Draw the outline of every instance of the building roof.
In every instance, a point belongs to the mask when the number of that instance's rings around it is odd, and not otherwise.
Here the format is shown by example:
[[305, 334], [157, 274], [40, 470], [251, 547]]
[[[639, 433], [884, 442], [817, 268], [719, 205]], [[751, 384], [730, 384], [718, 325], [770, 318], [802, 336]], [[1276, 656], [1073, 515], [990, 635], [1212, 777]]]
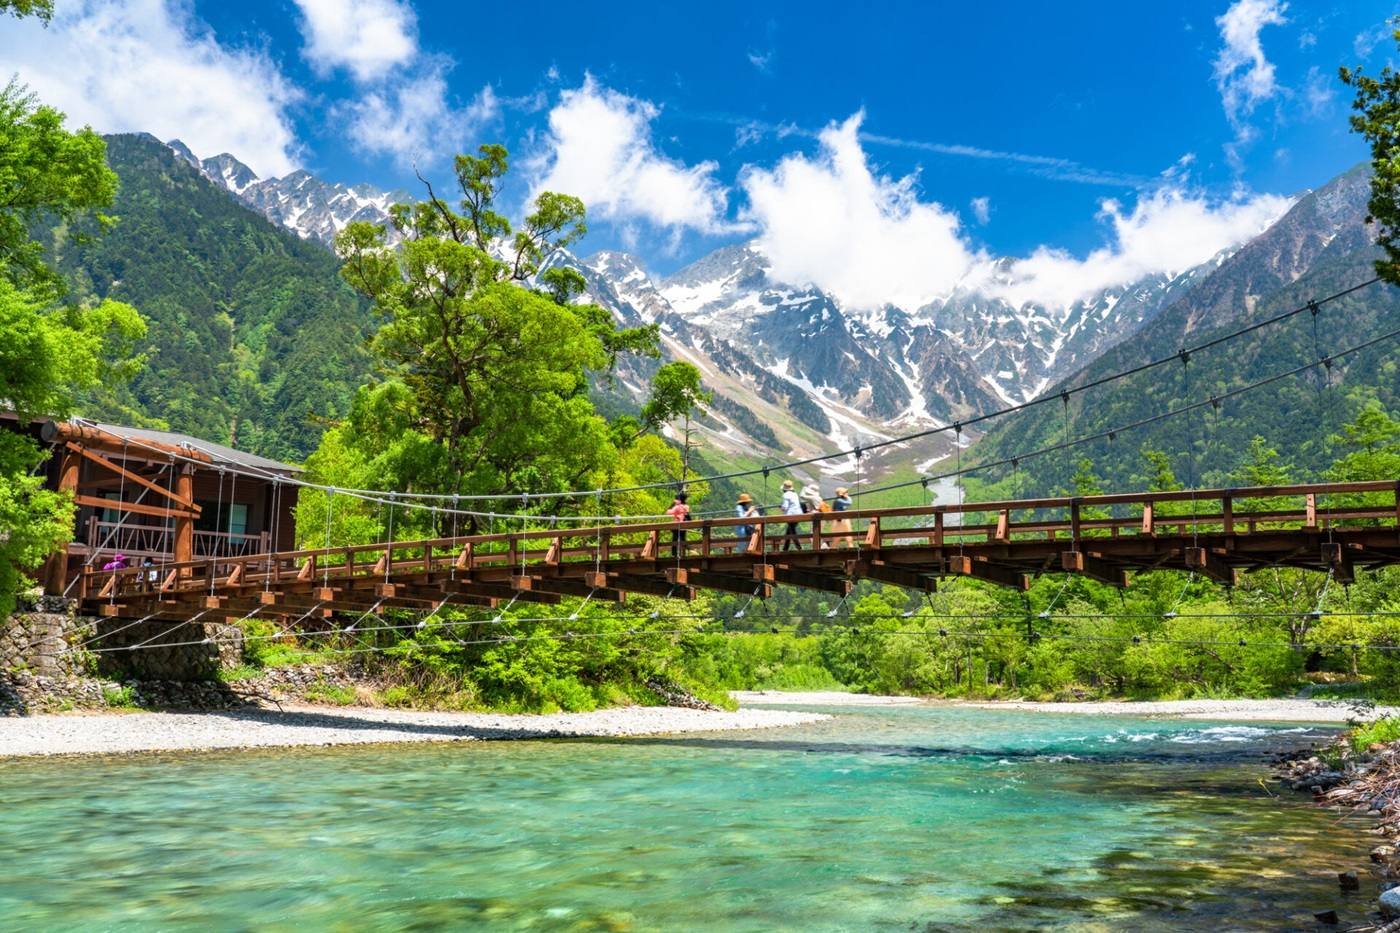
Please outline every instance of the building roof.
[[[119, 425], [74, 418], [74, 422], [96, 428], [104, 432], [136, 442], [143, 439], [168, 445], [191, 447], [208, 455], [214, 465], [239, 466], [258, 471], [292, 475], [304, 472], [302, 468], [227, 446], [185, 434], [160, 430]], [[53, 418], [37, 418], [27, 423], [32, 431], [57, 420]], [[13, 412], [0, 407], [0, 421], [18, 422], [20, 418]]]
[[88, 422], [100, 430], [135, 441], [143, 438], [171, 445], [192, 447], [209, 455], [215, 465], [241, 466], [257, 470], [290, 475], [302, 473], [302, 468], [192, 436], [180, 433], [95, 422]]

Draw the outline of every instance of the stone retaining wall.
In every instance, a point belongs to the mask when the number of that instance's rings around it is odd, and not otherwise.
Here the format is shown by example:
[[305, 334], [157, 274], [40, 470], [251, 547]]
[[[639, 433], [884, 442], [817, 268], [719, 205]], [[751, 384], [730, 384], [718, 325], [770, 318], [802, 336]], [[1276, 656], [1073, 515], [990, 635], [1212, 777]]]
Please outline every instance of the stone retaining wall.
[[64, 678], [94, 671], [114, 680], [201, 681], [215, 678], [221, 665], [234, 668], [242, 661], [242, 633], [237, 628], [218, 623], [147, 620], [99, 619], [77, 616], [74, 601], [42, 596], [0, 622], [0, 672], [26, 672], [46, 678]]
[[93, 634], [91, 620], [76, 617], [73, 603], [66, 600], [44, 597], [17, 611], [0, 625], [0, 671], [26, 671], [46, 677], [61, 677], [80, 673], [85, 665], [85, 658], [74, 649]]

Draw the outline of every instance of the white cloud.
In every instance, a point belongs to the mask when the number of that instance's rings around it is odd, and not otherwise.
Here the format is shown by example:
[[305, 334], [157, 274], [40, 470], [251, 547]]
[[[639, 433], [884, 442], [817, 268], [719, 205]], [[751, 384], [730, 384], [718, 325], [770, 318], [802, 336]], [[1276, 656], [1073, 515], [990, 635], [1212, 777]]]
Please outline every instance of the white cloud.
[[775, 52], [771, 49], [766, 52], [748, 51], [747, 56], [749, 61], [760, 73], [767, 74], [771, 73], [772, 62]]
[[[1187, 154], [1160, 176], [1156, 187], [1140, 194], [1130, 210], [1113, 198], [1100, 202], [1100, 216], [1106, 227], [1105, 244], [1082, 258], [1046, 245], [1024, 258], [999, 263], [971, 244], [954, 212], [933, 201], [920, 199], [915, 177], [889, 178], [872, 171], [861, 145], [860, 113], [820, 133], [820, 151], [814, 156], [788, 155], [772, 170], [747, 168], [741, 182], [750, 202], [743, 215], [760, 229], [753, 245], [769, 260], [774, 280], [817, 286], [852, 308], [872, 308], [890, 304], [912, 311], [959, 288], [1021, 304], [1061, 309], [1103, 288], [1130, 283], [1151, 274], [1183, 272], [1258, 234], [1290, 206], [1289, 199], [1274, 195], [1245, 195], [1213, 200], [1191, 188], [1188, 173], [1195, 156]], [[985, 224], [992, 207], [988, 198], [974, 198], [969, 209]]]
[[465, 108], [455, 108], [449, 102], [446, 78], [447, 62], [439, 62], [436, 66], [416, 76], [389, 83], [381, 89], [366, 91], [360, 99], [344, 107], [350, 139], [357, 149], [370, 154], [391, 156], [400, 166], [409, 167], [417, 163], [430, 164], [465, 149], [471, 135], [499, 114], [499, 104], [489, 84]]
[[889, 303], [915, 308], [950, 290], [980, 259], [961, 238], [958, 216], [936, 203], [919, 201], [915, 177], [887, 178], [873, 173], [859, 142], [860, 112], [841, 124], [830, 126], [819, 134], [820, 152], [812, 158], [796, 154], [786, 157], [772, 170], [748, 168], [741, 182], [750, 202], [745, 215], [761, 228], [754, 246], [769, 260], [773, 277], [781, 281], [815, 284], [849, 306], [867, 308]]
[[1141, 196], [1129, 213], [1114, 199], [1101, 202], [1100, 217], [1107, 222], [1112, 234], [1110, 243], [1080, 259], [1052, 247], [1040, 247], [1026, 259], [1017, 260], [994, 281], [991, 269], [985, 270], [980, 290], [1020, 306], [1029, 303], [1060, 309], [1103, 288], [1130, 283], [1152, 273], [1179, 274], [1209, 259], [1218, 252], [1243, 243], [1264, 230], [1292, 204], [1289, 198], [1268, 194], [1236, 197], [1217, 203], [1174, 184]]
[[340, 67], [349, 70], [358, 82], [366, 82], [383, 76], [396, 67], [411, 62], [418, 54], [416, 18], [408, 3], [397, 0], [294, 0], [302, 15], [302, 32], [306, 42], [305, 56], [323, 76]]
[[1362, 31], [1355, 36], [1353, 42], [1353, 50], [1360, 59], [1368, 59], [1378, 46], [1390, 38], [1394, 28], [1388, 23], [1384, 23]]
[[1275, 96], [1279, 91], [1274, 66], [1264, 54], [1260, 34], [1265, 26], [1284, 24], [1287, 5], [1276, 0], [1237, 0], [1216, 21], [1223, 43], [1214, 64], [1214, 74], [1227, 118], [1236, 134], [1235, 141], [1225, 147], [1232, 162], [1238, 163], [1240, 150], [1254, 138], [1255, 130], [1246, 121], [1258, 104]]
[[989, 222], [991, 213], [990, 198], [985, 196], [971, 198], [970, 207], [974, 216], [979, 223], [984, 225]]
[[708, 161], [689, 166], [660, 152], [652, 136], [651, 123], [660, 113], [654, 105], [601, 86], [589, 75], [580, 88], [562, 91], [559, 103], [550, 111], [543, 151], [530, 162], [534, 194], [547, 190], [581, 197], [591, 214], [624, 224], [641, 221], [679, 234], [687, 229], [710, 234], [733, 232], [739, 228], [726, 220], [727, 200], [725, 188], [716, 180], [717, 163]]
[[101, 132], [145, 131], [165, 139], [178, 137], [199, 153], [232, 152], [261, 175], [280, 175], [297, 167], [299, 147], [287, 111], [302, 96], [261, 49], [225, 47], [185, 4], [151, 0], [77, 0], [59, 5], [47, 29], [33, 19], [6, 23], [0, 31], [0, 68], [15, 72], [42, 101], [68, 113], [70, 125], [89, 124]]

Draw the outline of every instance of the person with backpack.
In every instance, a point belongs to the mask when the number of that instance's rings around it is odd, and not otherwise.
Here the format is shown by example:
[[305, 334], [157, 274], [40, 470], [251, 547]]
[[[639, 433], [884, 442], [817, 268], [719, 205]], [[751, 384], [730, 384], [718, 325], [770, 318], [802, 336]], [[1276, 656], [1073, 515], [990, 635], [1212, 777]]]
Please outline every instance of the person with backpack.
[[[748, 493], [741, 493], [738, 497], [735, 512], [737, 518], [753, 518], [762, 514], [759, 508]], [[744, 524], [736, 525], [736, 536], [746, 544], [756, 529], [756, 525]], [[741, 551], [745, 548], [741, 547]]]
[[[798, 495], [794, 490], [794, 483], [790, 480], [785, 480], [782, 485], [782, 497], [780, 506], [785, 516], [801, 516], [804, 511], [803, 505]], [[795, 550], [802, 550], [799, 535], [799, 525], [797, 521], [790, 520], [785, 526], [783, 551]]]
[[[688, 503], [688, 493], [683, 490], [676, 493], [672, 506], [667, 510], [666, 514], [672, 517], [675, 522], [680, 523], [689, 520], [690, 510]], [[673, 531], [672, 546], [672, 557], [679, 557], [683, 555], [686, 538], [686, 533], [684, 529], [677, 529]]]
[[[853, 543], [851, 519], [842, 517], [836, 520], [833, 524], [832, 530], [839, 536], [834, 539], [833, 547], [850, 547]], [[832, 502], [832, 509], [836, 512], [846, 512], [852, 508], [853, 503], [846, 487], [838, 487], [835, 491], [835, 497]]]

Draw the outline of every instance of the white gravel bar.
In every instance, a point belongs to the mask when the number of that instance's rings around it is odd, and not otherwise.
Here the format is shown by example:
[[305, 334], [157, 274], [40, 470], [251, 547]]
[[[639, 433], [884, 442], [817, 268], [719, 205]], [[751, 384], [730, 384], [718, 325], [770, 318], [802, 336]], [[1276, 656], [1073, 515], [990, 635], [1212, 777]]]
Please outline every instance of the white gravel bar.
[[[1108, 716], [1138, 716], [1243, 721], [1343, 723], [1357, 716], [1355, 712], [1345, 701], [1293, 698], [1274, 699], [1236, 699], [1214, 700], [1052, 702], [1012, 701], [978, 702], [960, 702], [955, 705], [992, 709]], [[1365, 718], [1400, 715], [1400, 707], [1377, 706]]]
[[764, 690], [760, 691], [731, 691], [729, 695], [742, 706], [790, 705], [821, 706], [837, 706], [846, 707], [917, 705], [928, 702], [919, 697], [863, 694], [834, 691], [795, 691]]
[[0, 758], [266, 747], [319, 746], [381, 743], [436, 742], [590, 736], [633, 736], [772, 728], [814, 722], [830, 717], [810, 712], [744, 709], [734, 712], [710, 712], [674, 707], [625, 707], [582, 713], [524, 715], [405, 711], [380, 709], [289, 706], [283, 711], [263, 709], [193, 713], [139, 713], [46, 715], [0, 718]]

